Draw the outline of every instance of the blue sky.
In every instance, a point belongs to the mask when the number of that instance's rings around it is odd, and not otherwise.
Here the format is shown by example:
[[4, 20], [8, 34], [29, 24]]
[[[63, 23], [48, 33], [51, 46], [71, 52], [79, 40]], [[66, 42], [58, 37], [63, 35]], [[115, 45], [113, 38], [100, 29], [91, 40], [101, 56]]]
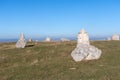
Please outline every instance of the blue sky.
[[56, 37], [61, 36], [76, 36], [79, 31], [83, 28], [87, 31], [90, 36], [109, 36], [115, 33], [116, 33], [120, 34], [120, 0], [0, 0], [0, 38], [14, 38], [18, 37], [20, 33], [24, 33], [27, 37], [35, 37], [52, 36]]

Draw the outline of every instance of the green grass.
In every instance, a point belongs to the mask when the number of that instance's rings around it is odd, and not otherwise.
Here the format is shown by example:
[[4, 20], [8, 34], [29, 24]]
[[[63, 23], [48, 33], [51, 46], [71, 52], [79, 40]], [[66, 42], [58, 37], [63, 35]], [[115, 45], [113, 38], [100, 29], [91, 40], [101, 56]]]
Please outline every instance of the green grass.
[[0, 80], [120, 80], [120, 41], [91, 41], [91, 44], [101, 49], [102, 51], [102, 55], [100, 59], [98, 60], [88, 61], [76, 62], [72, 59], [71, 55], [72, 49], [73, 51], [76, 46], [76, 43], [74, 42], [54, 42], [46, 43], [48, 42], [28, 43], [27, 46], [35, 44], [34, 46], [23, 48], [25, 49], [16, 49], [15, 47], [15, 43], [0, 43]]

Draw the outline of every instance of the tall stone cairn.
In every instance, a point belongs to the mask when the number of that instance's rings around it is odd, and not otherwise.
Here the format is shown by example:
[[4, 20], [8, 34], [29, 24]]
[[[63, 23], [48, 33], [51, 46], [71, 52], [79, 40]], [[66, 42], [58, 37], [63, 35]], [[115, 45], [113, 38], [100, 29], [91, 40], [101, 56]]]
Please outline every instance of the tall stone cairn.
[[25, 48], [26, 44], [26, 42], [23, 32], [20, 36], [20, 37], [16, 44], [16, 48]]
[[102, 51], [99, 49], [91, 45], [90, 46], [89, 37], [87, 33], [83, 28], [78, 34], [78, 35], [77, 39], [78, 37], [77, 42], [77, 47], [72, 51], [71, 55], [73, 59], [77, 62], [85, 60], [90, 60], [99, 59], [101, 55]]

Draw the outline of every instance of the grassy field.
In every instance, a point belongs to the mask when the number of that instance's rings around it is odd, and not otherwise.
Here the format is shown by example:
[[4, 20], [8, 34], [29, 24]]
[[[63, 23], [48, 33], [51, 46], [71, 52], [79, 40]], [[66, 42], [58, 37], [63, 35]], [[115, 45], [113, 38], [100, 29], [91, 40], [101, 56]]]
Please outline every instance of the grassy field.
[[76, 62], [72, 59], [71, 54], [72, 50], [76, 47], [76, 43], [74, 42], [55, 42], [47, 43], [43, 42], [33, 43], [28, 43], [26, 48], [22, 49], [16, 49], [15, 47], [15, 43], [0, 43], [0, 80], [120, 80], [120, 41], [91, 41], [91, 44], [101, 49], [102, 51], [102, 55], [100, 59], [98, 60], [88, 61]]

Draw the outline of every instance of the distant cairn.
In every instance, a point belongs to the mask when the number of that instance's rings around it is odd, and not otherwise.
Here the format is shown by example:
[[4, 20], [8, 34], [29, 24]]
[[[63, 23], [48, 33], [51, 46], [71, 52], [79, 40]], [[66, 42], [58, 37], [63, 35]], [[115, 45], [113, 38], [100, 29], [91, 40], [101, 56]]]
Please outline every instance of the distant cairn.
[[62, 43], [63, 42], [66, 42], [71, 41], [69, 39], [65, 38], [61, 38]]
[[114, 34], [113, 36], [112, 34], [111, 40], [120, 40], [119, 35], [118, 34]]
[[28, 42], [32, 42], [34, 41], [30, 38], [29, 37]]
[[48, 36], [45, 40], [45, 42], [51, 42], [51, 38], [49, 37]]

